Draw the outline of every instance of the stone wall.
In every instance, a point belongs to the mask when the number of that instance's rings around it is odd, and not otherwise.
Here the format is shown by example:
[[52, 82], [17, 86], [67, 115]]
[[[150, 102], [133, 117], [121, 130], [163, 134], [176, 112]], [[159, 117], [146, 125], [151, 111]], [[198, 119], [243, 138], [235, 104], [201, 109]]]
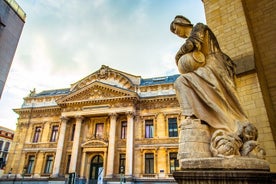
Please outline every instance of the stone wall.
[[276, 158], [275, 139], [276, 129], [275, 125], [276, 87], [275, 77], [276, 69], [274, 58], [275, 60], [275, 50], [275, 37], [275, 29], [272, 30], [273, 24], [275, 17], [275, 11], [273, 11], [273, 7], [275, 8], [275, 1], [267, 0], [262, 1], [230, 0], [203, 0], [206, 17], [206, 22], [216, 35], [222, 50], [234, 60], [237, 64], [237, 78], [236, 82], [238, 94], [242, 105], [248, 116], [250, 121], [255, 124], [259, 132], [259, 142], [265, 149], [267, 153], [266, 159], [270, 162], [271, 171], [276, 171]]

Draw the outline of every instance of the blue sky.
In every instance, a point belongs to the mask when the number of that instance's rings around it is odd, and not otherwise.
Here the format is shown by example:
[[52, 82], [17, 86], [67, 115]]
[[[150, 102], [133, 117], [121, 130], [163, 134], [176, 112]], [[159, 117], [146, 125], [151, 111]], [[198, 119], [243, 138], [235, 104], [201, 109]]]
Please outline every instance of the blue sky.
[[51, 89], [68, 88], [72, 84], [99, 69], [102, 65], [106, 65], [112, 68], [145, 78], [169, 75], [178, 73], [174, 60], [175, 54], [180, 46], [183, 44], [184, 40], [171, 33], [169, 27], [171, 22], [176, 15], [183, 15], [190, 19], [193, 24], [200, 22], [205, 23], [204, 7], [201, 0], [93, 0], [89, 1], [69, 0], [45, 0], [41, 1], [35, 0], [16, 0], [17, 2], [27, 14], [26, 21], [0, 102], [0, 125], [8, 128], [15, 129], [18, 115], [11, 109], [20, 108], [23, 102], [23, 98], [27, 96], [32, 89], [36, 88], [37, 92]]

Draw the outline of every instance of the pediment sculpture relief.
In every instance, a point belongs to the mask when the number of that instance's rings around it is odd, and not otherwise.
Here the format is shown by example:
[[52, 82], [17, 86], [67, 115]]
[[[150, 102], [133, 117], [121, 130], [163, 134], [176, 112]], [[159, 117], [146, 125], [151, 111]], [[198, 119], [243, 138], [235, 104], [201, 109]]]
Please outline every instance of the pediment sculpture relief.
[[118, 97], [125, 97], [131, 95], [127, 93], [120, 89], [116, 89], [116, 87], [111, 86], [104, 84], [100, 84], [102, 83], [95, 82], [94, 84], [90, 84], [92, 85], [85, 88], [87, 89], [81, 89], [71, 94], [71, 96], [66, 97], [65, 101], [76, 101], [91, 100], [95, 100], [110, 99]]

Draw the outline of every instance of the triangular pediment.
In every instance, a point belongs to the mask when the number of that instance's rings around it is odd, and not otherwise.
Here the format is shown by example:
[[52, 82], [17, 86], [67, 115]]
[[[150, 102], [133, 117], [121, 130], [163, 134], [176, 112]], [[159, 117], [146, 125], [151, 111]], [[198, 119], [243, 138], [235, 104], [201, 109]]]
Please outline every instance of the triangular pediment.
[[92, 101], [96, 101], [120, 99], [132, 97], [134, 98], [138, 98], [138, 97], [137, 93], [132, 91], [107, 84], [98, 81], [94, 81], [94, 82], [84, 87], [70, 93], [69, 95], [65, 96], [57, 101], [58, 105], [59, 104], [70, 102], [75, 102]]
[[76, 91], [96, 81], [114, 86], [125, 89], [130, 90], [134, 90], [136, 85], [139, 85], [141, 78], [140, 76], [136, 76], [117, 70], [116, 70], [104, 65], [103, 64], [101, 68], [100, 69], [84, 78], [75, 83], [71, 85], [71, 87], [70, 91]]

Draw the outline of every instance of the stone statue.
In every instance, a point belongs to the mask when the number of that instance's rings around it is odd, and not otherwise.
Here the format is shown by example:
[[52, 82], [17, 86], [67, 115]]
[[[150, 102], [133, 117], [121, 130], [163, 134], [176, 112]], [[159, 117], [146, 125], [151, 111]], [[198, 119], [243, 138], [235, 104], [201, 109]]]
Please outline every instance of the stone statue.
[[[182, 38], [186, 39], [184, 44], [180, 48], [176, 55], [175, 59], [178, 69], [181, 74], [175, 82], [175, 87], [176, 93], [183, 115], [185, 116], [184, 125], [192, 123], [194, 119], [200, 119], [201, 123], [208, 125], [211, 136], [209, 144], [213, 156], [226, 157], [231, 157], [237, 155], [257, 157], [264, 158], [264, 151], [256, 142], [258, 132], [254, 125], [250, 123], [239, 102], [236, 92], [234, 80], [235, 74], [235, 65], [231, 58], [220, 50], [219, 44], [214, 34], [208, 26], [198, 22], [194, 27], [186, 17], [177, 15], [170, 25], [170, 30], [175, 34]], [[250, 153], [255, 152], [254, 155]]]

